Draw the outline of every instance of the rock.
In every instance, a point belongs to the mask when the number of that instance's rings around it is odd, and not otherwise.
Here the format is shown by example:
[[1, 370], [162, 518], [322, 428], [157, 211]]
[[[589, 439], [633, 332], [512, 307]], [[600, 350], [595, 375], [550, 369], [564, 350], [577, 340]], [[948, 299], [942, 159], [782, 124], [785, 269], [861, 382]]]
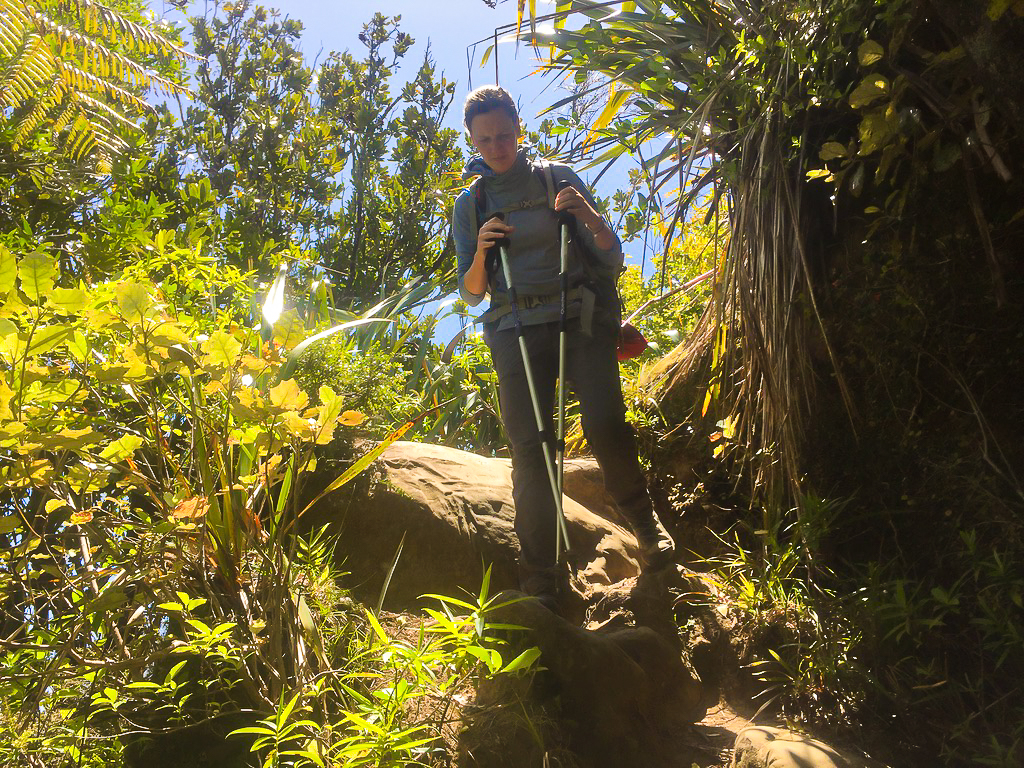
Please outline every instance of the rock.
[[[514, 513], [511, 491], [511, 466], [509, 460], [484, 457], [448, 447], [397, 441], [381, 455], [382, 477], [364, 498], [357, 496], [342, 506], [343, 493], [328, 497], [317, 505], [308, 523], [315, 526], [327, 521], [340, 524], [342, 565], [357, 596], [374, 605], [401, 543], [402, 551], [387, 591], [386, 605], [393, 609], [411, 606], [424, 593], [458, 596], [478, 592], [485, 565], [492, 567], [492, 591], [517, 587], [516, 562], [518, 543], [513, 529]], [[636, 542], [631, 534], [568, 498], [563, 506], [578, 571], [577, 584], [593, 590], [638, 574]]]
[[690, 768], [696, 755], [680, 750], [680, 735], [704, 716], [701, 687], [681, 661], [677, 648], [648, 628], [630, 628], [601, 633], [578, 628], [550, 612], [534, 600], [527, 599], [502, 607], [489, 616], [489, 620], [525, 627], [526, 633], [509, 632], [510, 655], [532, 646], [539, 647], [541, 671], [515, 685], [504, 679], [484, 682], [478, 689], [477, 708], [460, 737], [460, 765], [481, 768], [501, 768], [543, 764], [543, 754], [571, 753], [574, 765], [584, 768], [646, 768], [650, 766]]
[[764, 726], [752, 726], [745, 729], [738, 735], [730, 768], [873, 768], [878, 768], [878, 764], [863, 758], [844, 755], [823, 742], [780, 728]]
[[602, 470], [595, 458], [575, 458], [565, 460], [563, 480], [564, 494], [590, 511], [623, 527], [625, 522], [613, 500], [605, 489]]

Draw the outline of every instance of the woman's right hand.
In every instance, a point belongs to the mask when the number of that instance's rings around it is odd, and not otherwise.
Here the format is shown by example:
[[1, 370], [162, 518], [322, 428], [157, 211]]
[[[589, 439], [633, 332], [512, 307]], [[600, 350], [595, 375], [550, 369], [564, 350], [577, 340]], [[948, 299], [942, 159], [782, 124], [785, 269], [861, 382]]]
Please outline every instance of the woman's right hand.
[[477, 240], [477, 249], [476, 254], [477, 258], [485, 257], [490, 248], [499, 240], [510, 235], [514, 231], [515, 227], [507, 224], [502, 220], [496, 217], [492, 217], [480, 227]]

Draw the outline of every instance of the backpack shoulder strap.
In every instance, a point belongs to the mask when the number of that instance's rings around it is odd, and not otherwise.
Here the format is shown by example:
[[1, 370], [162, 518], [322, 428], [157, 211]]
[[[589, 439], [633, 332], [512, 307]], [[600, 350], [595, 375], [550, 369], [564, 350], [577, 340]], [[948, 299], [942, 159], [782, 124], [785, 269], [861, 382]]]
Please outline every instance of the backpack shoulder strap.
[[470, 215], [470, 231], [475, 233], [479, 230], [482, 213], [485, 206], [485, 200], [482, 176], [478, 176], [471, 183], [468, 189], [471, 198]]
[[555, 197], [556, 196], [554, 175], [551, 161], [540, 159], [534, 162], [534, 172], [540, 179], [544, 186], [547, 195], [548, 207], [554, 209]]

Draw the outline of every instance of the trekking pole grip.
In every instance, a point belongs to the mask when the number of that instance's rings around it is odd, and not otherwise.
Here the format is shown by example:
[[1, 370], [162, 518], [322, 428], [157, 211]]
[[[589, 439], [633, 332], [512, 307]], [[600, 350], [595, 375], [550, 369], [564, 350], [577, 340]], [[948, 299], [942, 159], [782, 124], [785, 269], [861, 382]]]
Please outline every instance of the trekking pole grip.
[[[500, 248], [510, 248], [510, 239], [506, 236], [494, 241], [494, 246]], [[502, 212], [496, 212], [491, 216], [489, 220], [494, 219], [501, 221], [505, 221], [505, 214]]]
[[[566, 226], [570, 227], [570, 233], [575, 223], [575, 218], [573, 214], [567, 211], [557, 212], [558, 222], [559, 226]], [[571, 182], [567, 180], [562, 180], [557, 183], [556, 188], [556, 198], [558, 192], [573, 186]]]

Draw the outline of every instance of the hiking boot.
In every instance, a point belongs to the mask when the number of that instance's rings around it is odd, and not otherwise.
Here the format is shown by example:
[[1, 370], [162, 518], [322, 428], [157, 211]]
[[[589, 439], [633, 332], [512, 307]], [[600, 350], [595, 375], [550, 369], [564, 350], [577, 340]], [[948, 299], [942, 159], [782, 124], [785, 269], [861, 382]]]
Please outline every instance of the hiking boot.
[[659, 570], [673, 563], [675, 555], [675, 542], [657, 517], [656, 513], [652, 510], [650, 516], [640, 521], [630, 521], [630, 526], [637, 540], [641, 570], [645, 572]]
[[568, 582], [568, 575], [563, 566], [558, 566], [539, 568], [527, 566], [520, 563], [519, 574], [521, 591], [527, 595], [535, 598], [545, 607], [557, 615], [561, 615], [561, 607], [562, 599], [569, 589]]

